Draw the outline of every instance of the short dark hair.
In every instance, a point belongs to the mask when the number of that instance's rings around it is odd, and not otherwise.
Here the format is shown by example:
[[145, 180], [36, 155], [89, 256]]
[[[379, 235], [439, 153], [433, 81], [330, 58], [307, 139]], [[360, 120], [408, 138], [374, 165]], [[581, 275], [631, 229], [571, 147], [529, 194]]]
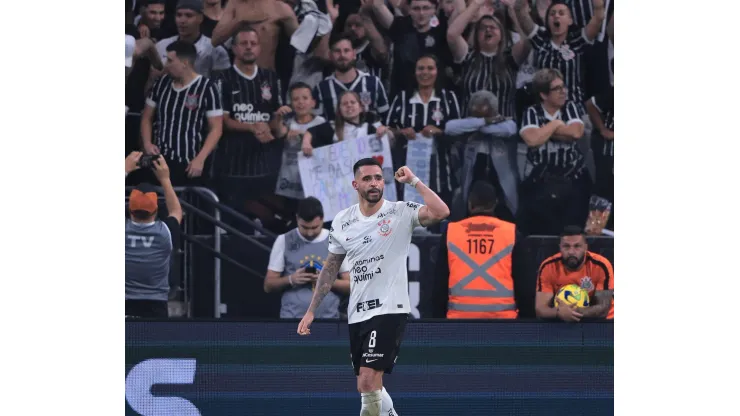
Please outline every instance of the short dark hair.
[[330, 44], [330, 49], [333, 49], [336, 44], [340, 42], [345, 40], [349, 42], [352, 46], [354, 49], [353, 36], [347, 33], [340, 33], [339, 35], [335, 36], [332, 40]]
[[308, 89], [312, 93], [312, 89], [307, 83], [299, 81], [294, 83], [289, 87], [289, 91], [288, 96], [290, 96], [293, 92], [294, 91], [300, 89]]
[[166, 0], [147, 0], [143, 5], [145, 7], [151, 6], [149, 5], [159, 4], [164, 6], [166, 4]]
[[169, 52], [174, 52], [178, 59], [184, 60], [188, 61], [191, 65], [194, 65], [197, 55], [197, 51], [194, 45], [190, 43], [178, 40], [167, 46], [166, 51]]
[[438, 5], [438, 0], [407, 0], [409, 5], [414, 1], [427, 1], [435, 5]]
[[380, 168], [382, 171], [382, 166], [380, 162], [377, 160], [373, 158], [363, 158], [356, 162], [353, 167], [353, 174], [356, 175], [360, 168], [364, 166], [376, 166]]
[[468, 204], [471, 211], [493, 211], [498, 201], [495, 187], [489, 182], [482, 180], [478, 180], [472, 184], [470, 192], [468, 196]]
[[586, 232], [585, 234], [584, 228], [576, 225], [568, 225], [570, 226], [565, 226], [560, 236], [561, 237], [581, 235], [585, 238], [586, 236]]
[[305, 221], [309, 222], [313, 220], [318, 217], [323, 218], [324, 214], [323, 207], [321, 203], [317, 198], [313, 197], [307, 197], [299, 202], [296, 215], [301, 219]]
[[236, 43], [237, 36], [242, 33], [247, 33], [252, 32], [256, 34], [259, 41], [260, 37], [259, 32], [252, 26], [246, 23], [241, 23], [237, 28], [232, 37], [232, 45]]

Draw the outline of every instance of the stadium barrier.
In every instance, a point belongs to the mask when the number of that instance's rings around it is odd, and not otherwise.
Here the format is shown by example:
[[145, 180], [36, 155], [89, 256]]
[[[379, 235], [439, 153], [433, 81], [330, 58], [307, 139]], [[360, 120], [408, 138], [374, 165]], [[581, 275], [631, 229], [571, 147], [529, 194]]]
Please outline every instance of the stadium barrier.
[[[126, 415], [279, 416], [287, 415], [318, 416], [359, 414], [360, 400], [350, 360], [347, 323], [316, 321], [308, 338], [296, 335], [297, 321], [267, 322], [222, 321], [127, 321], [126, 326]], [[613, 414], [613, 323], [605, 322], [576, 324], [498, 321], [409, 321], [396, 367], [383, 381], [400, 415], [448, 416], [453, 415], [604, 416]]]
[[[242, 270], [224, 262], [221, 269], [222, 295], [221, 316], [235, 318], [279, 318], [280, 300], [281, 293], [265, 293], [263, 289], [263, 279], [245, 274]], [[408, 260], [409, 291], [413, 318], [430, 318], [431, 314], [432, 283], [436, 266], [437, 252], [441, 237], [437, 235], [415, 235], [410, 246]], [[193, 257], [195, 275], [202, 278], [196, 280], [196, 303], [194, 307], [196, 317], [211, 317], [214, 310], [212, 276], [214, 259], [207, 253], [203, 252]], [[542, 261], [558, 251], [559, 238], [550, 236], [530, 236], [524, 242], [526, 255], [531, 259], [527, 262], [526, 281], [533, 298], [538, 268]], [[221, 237], [221, 249], [223, 253], [233, 258], [246, 260], [252, 269], [266, 272], [269, 261], [269, 252], [257, 250], [240, 239], [227, 235]], [[593, 237], [588, 239], [590, 251], [603, 255], [613, 263], [613, 237]], [[273, 239], [262, 237], [261, 241], [266, 245], [272, 247]], [[528, 316], [533, 317], [533, 309]]]

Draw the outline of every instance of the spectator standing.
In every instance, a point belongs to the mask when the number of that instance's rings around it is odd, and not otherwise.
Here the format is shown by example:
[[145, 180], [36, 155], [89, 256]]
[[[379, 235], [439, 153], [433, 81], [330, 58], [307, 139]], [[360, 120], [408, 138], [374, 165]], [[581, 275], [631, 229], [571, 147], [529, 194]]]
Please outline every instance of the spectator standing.
[[[226, 130], [225, 140], [219, 148], [216, 167], [225, 190], [233, 200], [234, 208], [242, 211], [244, 200], [273, 194], [281, 161], [283, 143], [275, 139], [274, 133], [278, 126], [272, 115], [282, 106], [281, 86], [275, 71], [258, 66], [259, 58], [263, 53], [260, 35], [255, 28], [243, 26], [235, 34], [232, 43], [235, 60], [234, 65], [222, 74], [221, 83], [221, 90], [226, 113], [224, 122]], [[247, 187], [245, 180], [250, 180]]]
[[442, 236], [436, 264], [436, 276], [433, 291], [432, 318], [467, 319], [514, 319], [519, 316], [530, 317], [533, 311], [533, 297], [522, 290], [526, 285], [523, 276], [521, 264], [524, 258], [517, 240], [516, 225], [494, 217], [497, 198], [495, 187], [484, 181], [477, 181], [472, 185], [468, 201], [469, 215], [461, 221], [451, 222]]
[[319, 83], [314, 90], [314, 94], [318, 107], [316, 113], [331, 121], [335, 120], [340, 94], [345, 91], [352, 91], [358, 94], [364, 112], [374, 112], [380, 116], [388, 111], [389, 107], [386, 92], [379, 78], [356, 69], [356, 54], [350, 37], [344, 35], [335, 39], [331, 46], [331, 58], [335, 69], [334, 73]]
[[440, 18], [436, 17], [437, 0], [408, 0], [409, 8], [409, 15], [400, 17], [393, 15], [385, 4], [384, 0], [373, 0], [374, 13], [381, 27], [388, 30], [390, 38], [393, 44], [393, 60], [391, 76], [391, 93], [393, 97], [413, 81], [415, 64], [419, 57], [426, 54], [432, 54], [438, 57], [444, 69], [452, 64], [452, 59], [447, 42], [447, 21], [442, 13]]
[[[222, 134], [223, 114], [220, 95], [216, 84], [204, 76], [195, 73], [196, 48], [192, 44], [181, 41], [176, 41], [167, 47], [166, 75], [160, 78], [154, 86], [143, 111], [141, 122], [141, 136], [145, 152], [149, 154], [162, 154], [170, 167], [174, 186], [189, 185], [199, 185], [204, 183], [204, 176], [208, 171], [205, 166], [207, 159], [216, 147]], [[154, 130], [155, 121], [157, 126]]]
[[165, 18], [165, 0], [148, 0], [140, 10], [141, 12], [140, 19], [138, 20], [137, 27], [140, 38], [150, 38], [155, 42], [163, 38], [165, 33], [163, 27], [163, 22]]
[[234, 35], [239, 28], [245, 24], [254, 28], [260, 36], [264, 53], [260, 55], [257, 63], [261, 68], [275, 70], [275, 60], [280, 34], [291, 37], [298, 27], [297, 18], [291, 6], [281, 1], [273, 0], [230, 0], [226, 5], [222, 16], [213, 30], [212, 46], [221, 45]]
[[[339, 96], [339, 113], [334, 123], [327, 122], [311, 128], [303, 135], [302, 152], [307, 156], [311, 156], [314, 148], [330, 145], [337, 142], [345, 140], [365, 137], [374, 134], [380, 139], [389, 130], [371, 113], [363, 112], [358, 92], [346, 91]], [[382, 142], [378, 139], [378, 152], [382, 151]]]
[[[614, 274], [612, 264], [604, 257], [589, 251], [585, 234], [582, 227], [577, 226], [567, 226], [561, 235], [560, 240], [560, 252], [544, 260], [540, 266], [537, 279], [536, 310], [537, 317], [551, 319], [556, 318], [561, 320], [578, 322], [583, 318], [601, 318], [614, 319]], [[590, 305], [584, 308], [573, 307], [565, 305], [556, 307], [553, 302], [556, 293], [564, 286], [574, 283], [589, 293]]]
[[[502, 196], [501, 203], [495, 205], [495, 216], [504, 221], [513, 222], [518, 205], [517, 186], [519, 182], [513, 156], [516, 144], [516, 123], [510, 119], [502, 117], [498, 111], [498, 99], [489, 91], [482, 90], [473, 94], [469, 101], [468, 118], [449, 121], [446, 126], [447, 135], [456, 142], [465, 142], [461, 175], [461, 184], [460, 195], [463, 203], [465, 201], [473, 183], [479, 180], [488, 181], [496, 190], [496, 194]], [[454, 218], [460, 218], [461, 205], [458, 201], [454, 208]]]
[[585, 115], [585, 109], [582, 104], [584, 100], [581, 56], [589, 45], [593, 43], [601, 28], [605, 15], [604, 0], [593, 0], [593, 6], [594, 12], [587, 26], [581, 29], [575, 26], [570, 8], [562, 1], [553, 1], [546, 13], [547, 24], [544, 30], [533, 23], [528, 4], [525, 0], [517, 0], [516, 7], [517, 17], [524, 32], [528, 34], [531, 43], [536, 52], [537, 67], [541, 69], [548, 68], [558, 69], [564, 76], [563, 78], [568, 89], [568, 100], [576, 104], [580, 116]]
[[157, 44], [157, 48], [163, 60], [166, 58], [168, 46], [177, 41], [187, 42], [194, 45], [197, 53], [194, 68], [195, 72], [206, 77], [210, 77], [214, 71], [220, 71], [228, 69], [231, 64], [226, 50], [222, 47], [218, 46], [216, 47], [212, 46], [210, 38], [202, 34], [200, 27], [203, 20], [203, 0], [179, 0], [177, 5], [175, 18], [178, 35], [161, 40]]
[[584, 136], [583, 122], [580, 118], [576, 104], [567, 100], [567, 88], [559, 71], [552, 69], [543, 69], [536, 73], [533, 80], [533, 90], [539, 97], [540, 103], [527, 109], [519, 134], [528, 147], [527, 159], [524, 171], [525, 178], [521, 185], [519, 195], [520, 199], [517, 223], [520, 230], [526, 234], [559, 235], [567, 224], [584, 224], [588, 215], [588, 206], [591, 188], [591, 179], [585, 166], [585, 158], [576, 142]]
[[[176, 284], [170, 282], [170, 268], [172, 252], [179, 246], [180, 236], [180, 224], [182, 220], [182, 209], [169, 177], [169, 169], [163, 157], [157, 157], [152, 162], [152, 168], [163, 190], [168, 213], [167, 217], [162, 220], [157, 219], [158, 199], [156, 191], [150, 186], [146, 184], [141, 185], [131, 192], [128, 205], [129, 215], [125, 225], [125, 257], [126, 261], [125, 278], [126, 316], [134, 317], [163, 318], [169, 317], [167, 303], [171, 287]], [[142, 155], [140, 152], [134, 152], [126, 158], [126, 175], [137, 169]]]
[[498, 106], [501, 116], [517, 119], [517, 115], [515, 110], [516, 76], [519, 66], [526, 58], [530, 50], [529, 43], [526, 39], [521, 39], [512, 47], [508, 48], [509, 40], [508, 34], [501, 22], [496, 18], [489, 15], [481, 17], [475, 25], [473, 46], [472, 51], [463, 37], [463, 32], [473, 17], [480, 9], [486, 0], [473, 0], [465, 10], [450, 25], [447, 35], [447, 39], [455, 62], [461, 64], [463, 68], [462, 82], [463, 100], [463, 106], [467, 108], [467, 103], [473, 93], [482, 90], [490, 91], [496, 95], [499, 101]]
[[[328, 256], [329, 230], [323, 229], [324, 215], [321, 203], [317, 198], [309, 197], [299, 202], [296, 218], [297, 228], [278, 236], [273, 245], [264, 284], [264, 289], [266, 293], [282, 291], [280, 318], [287, 319], [302, 318], [310, 306], [318, 277]], [[332, 290], [316, 310], [316, 317], [326, 319], [339, 319], [340, 295], [348, 295], [350, 290], [349, 272], [344, 263], [339, 271], [339, 277], [332, 285]]]
[[352, 14], [348, 16], [345, 25], [345, 33], [350, 34], [355, 50], [356, 58], [356, 67], [360, 70], [376, 77], [387, 87], [389, 80], [389, 67], [388, 69], [389, 57], [388, 48], [385, 40], [376, 27], [372, 19], [372, 4], [368, 1], [367, 5], [363, 6], [360, 14]]
[[[392, 131], [395, 138], [394, 153], [394, 166], [406, 165], [407, 140], [415, 140], [419, 133], [434, 140], [434, 151], [432, 156], [430, 174], [430, 186], [446, 203], [450, 202], [454, 190], [458, 185], [452, 163], [452, 142], [443, 138], [446, 122], [460, 117], [460, 109], [457, 97], [453, 91], [443, 88], [443, 74], [439, 73], [438, 61], [434, 56], [424, 55], [415, 62], [415, 77], [413, 83], [393, 99], [386, 124]], [[397, 195], [402, 195], [402, 187]]]
[[[315, 107], [315, 102], [313, 98], [311, 89], [306, 83], [298, 83], [291, 86], [289, 93], [291, 101], [291, 107], [284, 106], [278, 110], [277, 116], [280, 121], [286, 118], [284, 122], [279, 123], [281, 130], [277, 135], [284, 138], [284, 147], [279, 178], [276, 186], [275, 193], [293, 199], [302, 199], [304, 195], [298, 164], [298, 154], [301, 150], [303, 134], [310, 128], [327, 122], [323, 117], [314, 115], [312, 111]], [[292, 113], [293, 117], [286, 117]]]

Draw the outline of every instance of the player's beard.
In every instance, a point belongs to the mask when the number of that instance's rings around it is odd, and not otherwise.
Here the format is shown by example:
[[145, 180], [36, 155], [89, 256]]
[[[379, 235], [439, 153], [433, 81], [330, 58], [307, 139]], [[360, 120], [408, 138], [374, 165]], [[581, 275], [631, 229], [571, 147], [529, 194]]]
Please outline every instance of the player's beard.
[[568, 269], [574, 270], [581, 266], [583, 262], [585, 255], [580, 257], [570, 255], [572, 256], [564, 257], [563, 257], [562, 261]]
[[371, 193], [370, 190], [366, 191], [367, 192], [362, 193], [362, 197], [368, 202], [372, 203], [376, 203], [380, 201], [382, 199], [383, 195], [383, 190], [381, 189], [373, 189], [378, 192], [375, 192]]

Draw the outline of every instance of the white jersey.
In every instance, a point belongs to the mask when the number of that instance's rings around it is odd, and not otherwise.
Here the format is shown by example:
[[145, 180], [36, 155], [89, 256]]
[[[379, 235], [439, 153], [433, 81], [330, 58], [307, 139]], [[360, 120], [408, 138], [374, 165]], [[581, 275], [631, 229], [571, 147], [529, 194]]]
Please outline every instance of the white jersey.
[[333, 220], [329, 237], [329, 252], [336, 254], [346, 254], [345, 261], [350, 270], [350, 298], [348, 308], [348, 320], [350, 324], [367, 320], [378, 315], [389, 314], [410, 313], [410, 302], [408, 293], [407, 256], [413, 230], [420, 225], [419, 214], [422, 205], [412, 202], [392, 202], [384, 200], [381, 209], [370, 217], [365, 217], [361, 212], [358, 203], [339, 212]]

